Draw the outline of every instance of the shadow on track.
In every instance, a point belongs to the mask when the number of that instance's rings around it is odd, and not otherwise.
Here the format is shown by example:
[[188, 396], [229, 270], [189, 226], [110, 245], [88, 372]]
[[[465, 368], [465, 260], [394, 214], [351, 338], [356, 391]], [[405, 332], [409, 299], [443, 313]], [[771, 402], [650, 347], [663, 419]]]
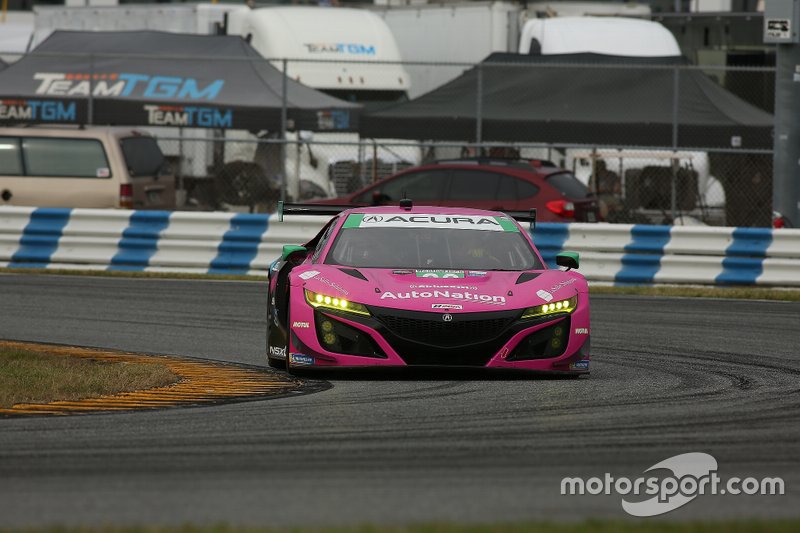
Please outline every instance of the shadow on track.
[[[304, 368], [300, 369], [293, 367], [292, 374], [301, 378], [347, 381], [516, 381], [539, 380], [571, 380], [581, 379], [581, 375], [537, 372], [533, 371], [463, 367], [433, 367], [361, 368], [338, 368], [332, 369], [312, 368]], [[589, 375], [584, 375], [583, 379], [587, 379]]]

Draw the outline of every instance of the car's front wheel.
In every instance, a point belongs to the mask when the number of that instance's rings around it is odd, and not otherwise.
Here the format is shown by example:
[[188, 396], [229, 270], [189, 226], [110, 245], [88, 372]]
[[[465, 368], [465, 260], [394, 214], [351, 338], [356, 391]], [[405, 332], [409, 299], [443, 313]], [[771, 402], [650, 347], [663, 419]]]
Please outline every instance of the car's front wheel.
[[267, 315], [266, 328], [265, 332], [267, 361], [270, 367], [278, 369], [285, 369], [287, 363], [282, 359], [275, 358], [270, 355], [270, 346], [269, 342], [270, 336], [270, 329], [272, 321], [272, 310], [269, 298], [268, 296], [267, 303]]

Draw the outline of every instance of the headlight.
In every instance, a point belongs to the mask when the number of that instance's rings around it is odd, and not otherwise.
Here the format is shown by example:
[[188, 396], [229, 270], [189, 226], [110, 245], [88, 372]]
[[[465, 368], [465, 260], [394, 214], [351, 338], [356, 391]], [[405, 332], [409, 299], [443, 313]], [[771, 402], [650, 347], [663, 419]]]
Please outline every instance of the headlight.
[[578, 300], [577, 294], [569, 299], [551, 302], [526, 309], [521, 318], [523, 319], [532, 318], [561, 313], [571, 313], [576, 309]]
[[319, 308], [328, 309], [364, 315], [370, 315], [368, 309], [362, 304], [351, 302], [345, 299], [316, 293], [306, 289], [305, 294], [306, 301], [315, 308]]

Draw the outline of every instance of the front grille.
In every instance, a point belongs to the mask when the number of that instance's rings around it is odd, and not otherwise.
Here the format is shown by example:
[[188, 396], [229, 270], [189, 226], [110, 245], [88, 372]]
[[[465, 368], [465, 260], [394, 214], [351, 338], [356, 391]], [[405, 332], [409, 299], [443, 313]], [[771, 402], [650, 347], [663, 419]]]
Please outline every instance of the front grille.
[[400, 338], [433, 347], [454, 348], [489, 342], [497, 338], [513, 323], [519, 318], [521, 310], [491, 312], [450, 314], [452, 321], [443, 321], [444, 313], [415, 312], [381, 308], [370, 308], [371, 313], [379, 321], [394, 335]]

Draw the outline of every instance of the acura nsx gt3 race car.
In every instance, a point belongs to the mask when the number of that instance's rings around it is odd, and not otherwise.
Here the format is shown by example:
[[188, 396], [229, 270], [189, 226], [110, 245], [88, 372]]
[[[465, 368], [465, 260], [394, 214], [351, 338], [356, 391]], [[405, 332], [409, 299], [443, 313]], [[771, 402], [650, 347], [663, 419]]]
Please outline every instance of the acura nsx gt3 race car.
[[290, 370], [301, 368], [432, 365], [437, 366], [475, 366], [580, 375], [590, 371], [590, 336], [588, 286], [584, 277], [571, 269], [578, 268], [578, 255], [567, 251], [557, 256], [558, 269], [547, 268], [527, 231], [518, 222], [535, 223], [535, 210], [528, 214], [453, 208], [411, 206], [410, 200], [402, 200], [399, 206], [352, 208], [337, 206], [290, 204], [281, 207], [283, 215], [334, 215], [318, 234], [302, 246], [284, 245], [282, 257], [270, 266], [267, 311], [267, 353], [269, 365]]

